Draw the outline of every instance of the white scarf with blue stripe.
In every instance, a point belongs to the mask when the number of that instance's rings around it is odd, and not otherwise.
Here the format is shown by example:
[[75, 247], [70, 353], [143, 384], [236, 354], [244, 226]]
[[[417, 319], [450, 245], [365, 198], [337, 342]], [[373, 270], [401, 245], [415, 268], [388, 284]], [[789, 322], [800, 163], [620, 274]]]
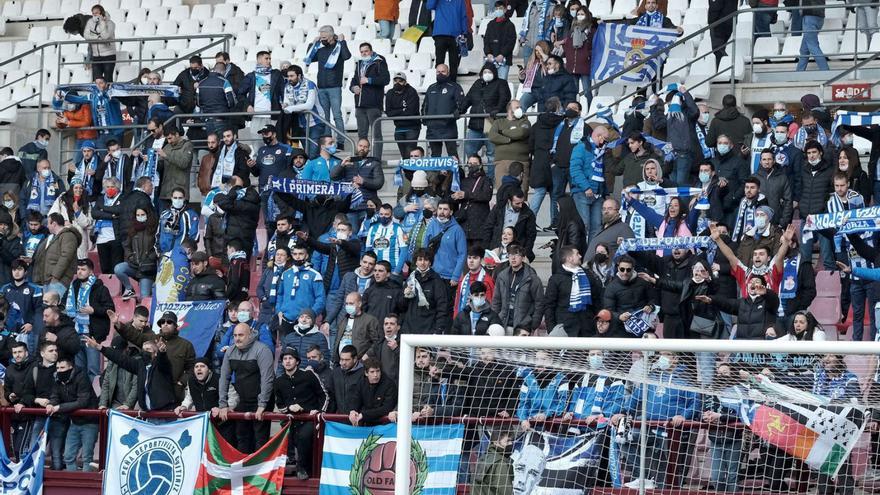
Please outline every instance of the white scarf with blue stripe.
[[90, 292], [96, 280], [96, 276], [92, 275], [81, 283], [78, 291], [74, 291], [71, 284], [66, 303], [65, 311], [67, 315], [74, 319], [76, 328], [77, 334], [81, 335], [85, 334], [89, 331], [90, 315], [79, 312], [83, 308], [89, 306], [89, 300]]

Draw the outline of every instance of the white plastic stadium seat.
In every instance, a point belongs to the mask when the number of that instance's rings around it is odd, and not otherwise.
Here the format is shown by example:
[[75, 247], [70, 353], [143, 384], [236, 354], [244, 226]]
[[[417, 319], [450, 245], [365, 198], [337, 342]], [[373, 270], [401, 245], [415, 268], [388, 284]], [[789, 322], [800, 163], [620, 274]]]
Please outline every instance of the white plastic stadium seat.
[[303, 13], [296, 16], [293, 27], [303, 29], [301, 30], [307, 31], [314, 27], [315, 27], [315, 16], [310, 13]]
[[134, 80], [138, 75], [138, 70], [137, 66], [133, 65], [128, 65], [117, 68], [116, 81], [126, 82]]
[[364, 20], [361, 13], [357, 11], [347, 11], [349, 12], [344, 12], [340, 20], [340, 25], [350, 26], [353, 29], [355, 29], [362, 24]]
[[44, 0], [42, 3], [40, 15], [44, 17], [57, 16], [62, 10], [61, 4], [61, 0]]
[[248, 30], [252, 31], [261, 32], [265, 31], [269, 29], [270, 21], [269, 17], [263, 16], [255, 16], [248, 19]]
[[227, 33], [234, 34], [241, 32], [246, 30], [246, 19], [242, 17], [234, 17], [228, 19], [225, 24], [224, 28]]
[[194, 19], [198, 20], [202, 22], [206, 21], [212, 17], [212, 5], [208, 4], [197, 4], [192, 6], [192, 10], [190, 12], [190, 19]]
[[329, 25], [335, 27], [339, 25], [339, 14], [335, 12], [326, 12], [319, 15], [316, 21], [317, 26]]
[[123, 10], [129, 10], [133, 8], [139, 7], [141, 4], [141, 0], [121, 0], [120, 3], [119, 8]]
[[857, 37], [854, 31], [847, 31], [844, 34], [840, 47], [840, 54], [849, 54], [845, 58], [850, 59], [854, 56], [852, 55], [858, 47], [859, 56], [863, 58], [870, 54], [868, 52], [869, 46], [867, 36], [860, 32]]
[[168, 19], [168, 14], [169, 8], [162, 6], [152, 7], [148, 10], [148, 14], [147, 19], [158, 23]]
[[[351, 9], [352, 11], [367, 12], [372, 12], [373, 10], [372, 0], [352, 0]], [[403, 18], [402, 12], [400, 17]], [[401, 9], [403, 6], [401, 4]]]
[[416, 53], [417, 46], [413, 43], [402, 39], [398, 39], [395, 45], [393, 53], [404, 57], [408, 59], [414, 54]]
[[612, 14], [621, 15], [627, 15], [636, 7], [637, 3], [633, 0], [618, 0], [613, 4]]
[[282, 41], [281, 45], [292, 47], [296, 49], [298, 45], [303, 44], [305, 35], [302, 29], [292, 28], [285, 31]]
[[135, 37], [146, 37], [155, 36], [156, 26], [154, 22], [145, 20], [140, 22], [136, 25], [135, 32]]
[[[820, 47], [823, 53], [827, 56], [832, 56], [837, 54], [839, 48], [838, 41], [838, 37], [834, 33], [830, 34], [819, 34], [818, 38], [819, 38]], [[866, 43], [861, 46], [867, 47]]]
[[685, 43], [675, 46], [670, 50], [669, 55], [670, 58], [690, 58], [694, 56], [694, 48], [693, 44], [689, 41], [685, 42]]
[[28, 40], [33, 41], [39, 43], [45, 43], [49, 35], [47, 26], [33, 26], [28, 35]]
[[22, 10], [20, 15], [25, 18], [32, 19], [40, 17], [41, 7], [40, 0], [26, 0], [23, 5]]
[[286, 31], [292, 27], [293, 21], [292, 16], [288, 14], [282, 14], [271, 17], [270, 27], [282, 33], [286, 32]]
[[156, 36], [173, 36], [177, 35], [178, 31], [178, 25], [176, 21], [172, 20], [165, 20], [158, 23], [156, 32]]
[[595, 0], [589, 3], [589, 10], [593, 17], [597, 17], [610, 15], [612, 11], [612, 2], [609, 0]]
[[199, 34], [201, 30], [200, 22], [196, 19], [185, 19], [180, 22], [178, 29], [178, 35], [192, 35]]
[[219, 18], [210, 18], [205, 21], [202, 25], [201, 30], [202, 34], [219, 34], [224, 33], [224, 29], [223, 20]]
[[231, 4], [214, 4], [213, 17], [225, 20], [234, 17], [235, 13], [235, 6]]
[[180, 23], [191, 18], [190, 15], [190, 7], [186, 5], [179, 5], [173, 6], [170, 9], [168, 18], [176, 22]]
[[182, 4], [182, 0], [162, 0], [162, 5], [168, 7], [172, 7], [181, 6]]
[[664, 77], [671, 76], [677, 76], [683, 78], [687, 76], [690, 68], [685, 66], [691, 60], [687, 58], [668, 58], [663, 68]]
[[259, 40], [259, 44], [271, 47], [275, 47], [281, 45], [281, 35], [279, 31], [272, 29], [268, 29], [263, 32], [260, 36]]
[[235, 44], [239, 46], [250, 48], [258, 44], [258, 33], [253, 31], [244, 31], [237, 34], [235, 38]]
[[[777, 38], [773, 37], [762, 37], [755, 40], [754, 49], [754, 58], [756, 62], [769, 60], [763, 57], [771, 57], [779, 55], [779, 42]], [[743, 53], [742, 56], [748, 56], [748, 53]]]
[[[724, 70], [730, 68], [731, 64], [731, 57], [728, 55], [723, 57], [720, 62], [717, 75], [713, 79], [714, 82], [729, 82], [731, 74], [729, 70]], [[736, 61], [733, 66], [734, 76], [734, 80], [742, 80], [745, 68], [744, 59], [741, 57], [737, 57]]]
[[270, 19], [282, 13], [282, 6], [281, 2], [276, 1], [264, 1], [259, 3], [259, 15], [266, 16], [270, 18]]
[[781, 55], [788, 56], [792, 56], [796, 59], [799, 55], [800, 47], [802, 36], [788, 36], [785, 40], [782, 48]]
[[342, 13], [350, 10], [349, 0], [329, 0], [328, 5], [326, 9], [327, 12]]

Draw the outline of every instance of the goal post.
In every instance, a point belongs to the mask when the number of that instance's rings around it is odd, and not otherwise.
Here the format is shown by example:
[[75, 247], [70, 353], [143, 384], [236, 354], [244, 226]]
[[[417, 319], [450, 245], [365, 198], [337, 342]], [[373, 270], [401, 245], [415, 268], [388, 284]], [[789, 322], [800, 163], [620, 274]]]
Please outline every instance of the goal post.
[[[700, 340], [539, 337], [452, 336], [407, 334], [401, 336], [398, 392], [395, 485], [395, 495], [410, 495], [413, 476], [411, 470], [402, 467], [411, 465], [413, 446], [413, 423], [416, 365], [415, 350], [425, 349], [448, 356], [448, 362], [477, 363], [481, 349], [490, 349], [500, 364], [516, 369], [519, 378], [524, 370], [538, 369], [537, 359], [547, 355], [553, 359], [539, 366], [560, 375], [583, 377], [614, 377], [615, 383], [626, 382], [629, 402], [642, 403], [633, 415], [630, 426], [639, 437], [638, 444], [629, 439], [636, 462], [631, 462], [628, 479], [636, 484], [626, 486], [644, 491], [654, 486], [646, 486], [646, 466], [651, 459], [646, 450], [649, 423], [647, 414], [649, 386], [652, 394], [667, 387], [681, 397], [698, 397], [696, 407], [702, 409], [705, 398], [730, 399], [717, 383], [710, 385], [715, 368], [725, 366], [738, 369], [739, 385], [748, 389], [749, 396], [741, 398], [743, 407], [775, 412], [778, 404], [791, 404], [796, 410], [804, 412], [803, 423], [811, 429], [808, 433], [821, 440], [825, 434], [837, 438], [847, 432], [847, 438], [823, 447], [833, 450], [825, 464], [815, 458], [824, 454], [818, 446], [809, 454], [795, 450], [782, 454], [798, 458], [804, 468], [815, 469], [809, 482], [815, 483], [815, 471], [826, 475], [826, 482], [836, 482], [839, 469], [865, 430], [869, 411], [876, 406], [863, 389], [856, 398], [825, 397], [813, 394], [809, 386], [791, 387], [778, 383], [772, 368], [775, 362], [803, 357], [798, 363], [805, 370], [814, 369], [814, 375], [805, 372], [803, 380], [819, 380], [823, 369], [828, 367], [825, 356], [847, 356], [840, 363], [848, 373], [850, 367], [864, 384], [873, 382], [880, 350], [880, 342], [770, 340]], [[594, 417], [571, 419], [572, 402], [563, 408], [568, 412], [546, 419], [542, 416], [530, 425], [535, 433], [549, 438], [550, 428], [566, 421], [561, 431], [577, 431]], [[638, 375], [601, 371], [589, 354], [611, 356], [625, 360], [625, 369], [639, 354], [644, 363]], [[678, 385], [672, 382], [657, 384], [653, 374], [658, 369], [669, 369], [669, 364], [662, 361], [664, 354], [672, 354], [674, 361], [693, 378], [692, 385]], [[771, 435], [769, 439], [738, 424], [722, 432], [746, 431], [754, 446], [783, 449], [789, 447]], [[478, 454], [471, 452], [469, 458], [462, 455], [457, 484], [472, 482]], [[712, 432], [695, 414], [684, 426], [694, 428], [690, 440], [703, 439]], [[566, 494], [565, 490], [534, 489], [536, 481], [525, 489], [521, 486], [514, 490], [515, 494], [553, 493]], [[484, 397], [471, 397], [475, 390], [464, 388], [457, 392], [470, 401], [480, 401]], [[529, 424], [528, 419], [511, 417], [507, 420], [523, 436], [519, 423]], [[624, 421], [619, 421], [620, 429], [609, 429], [619, 436], [624, 430]], [[840, 429], [833, 431], [824, 425], [823, 418]], [[466, 421], [466, 428], [476, 429], [473, 417]], [[619, 453], [609, 454], [606, 446], [603, 463]], [[496, 423], [496, 418], [480, 423], [480, 427]], [[449, 415], [452, 423], [458, 416], [469, 416], [465, 413]], [[743, 365], [743, 356], [753, 356], [753, 360]], [[465, 434], [465, 445], [475, 437]], [[508, 386], [511, 396], [520, 391]], [[747, 452], [734, 452], [745, 460]], [[714, 492], [694, 488], [693, 493]], [[878, 485], [880, 489], [880, 462], [878, 462]], [[596, 488], [593, 493], [613, 493]], [[717, 487], [713, 474], [709, 484]], [[549, 426], [545, 431], [541, 425], [545, 420]], [[858, 476], [867, 476], [862, 468]], [[663, 480], [654, 480], [659, 487]], [[619, 439], [611, 437], [610, 444]], [[854, 419], [856, 413], [864, 415]]]

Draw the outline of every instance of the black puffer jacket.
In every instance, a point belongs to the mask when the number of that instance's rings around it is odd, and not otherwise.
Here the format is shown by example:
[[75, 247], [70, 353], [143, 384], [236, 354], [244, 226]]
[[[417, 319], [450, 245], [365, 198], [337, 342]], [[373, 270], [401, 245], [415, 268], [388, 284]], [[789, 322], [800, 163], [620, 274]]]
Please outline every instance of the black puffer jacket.
[[609, 336], [616, 337], [635, 337], [624, 329], [623, 323], [619, 318], [622, 313], [638, 311], [648, 305], [654, 306], [657, 302], [655, 289], [648, 282], [636, 277], [626, 282], [622, 281], [619, 277], [615, 277], [606, 285], [603, 295], [603, 308], [612, 311], [612, 327]]
[[118, 241], [125, 237], [122, 227], [122, 219], [123, 207], [121, 199], [110, 205], [105, 205], [103, 197], [99, 196], [95, 202], [91, 214], [94, 220], [111, 220], [115, 238]]
[[529, 147], [532, 151], [533, 157], [530, 171], [529, 184], [532, 188], [551, 188], [552, 186], [550, 149], [552, 149], [554, 132], [558, 124], [562, 121], [563, 116], [551, 113], [544, 113], [538, 116], [536, 123], [532, 126], [529, 138]]
[[194, 78], [192, 75], [191, 69], [187, 68], [181, 71], [175, 79], [173, 84], [180, 88], [180, 97], [178, 101], [178, 108], [183, 113], [190, 113], [194, 112], [196, 104], [196, 95], [195, 84], [207, 78], [210, 73], [207, 68], [202, 67]]
[[364, 291], [363, 298], [363, 311], [375, 317], [380, 324], [384, 322], [384, 318], [389, 314], [394, 313], [399, 313], [406, 308], [407, 303], [403, 296], [403, 287], [400, 282], [389, 278], [385, 281], [381, 283], [373, 283]]
[[737, 316], [737, 322], [736, 339], [749, 340], [760, 340], [765, 338], [766, 329], [776, 324], [779, 300], [777, 295], [772, 291], [768, 290], [764, 296], [758, 296], [754, 300], [750, 297], [742, 298], [733, 300], [720, 297], [712, 297], [712, 303], [723, 311]]
[[[260, 196], [256, 189], [252, 187], [243, 188], [236, 185], [227, 194], [217, 194], [214, 200], [216, 205], [224, 210], [227, 220], [226, 237], [227, 241], [238, 240], [246, 253], [250, 251], [256, 236], [256, 230], [259, 219], [260, 201]], [[239, 194], [243, 190], [243, 195]]]
[[[50, 404], [59, 406], [59, 413], [64, 417], [69, 413], [81, 409], [96, 409], [98, 405], [98, 399], [85, 371], [74, 368], [69, 378], [63, 381], [56, 376], [55, 382], [50, 400]], [[79, 425], [98, 422], [98, 418], [91, 416], [76, 416], [70, 418], [73, 423]]]
[[569, 312], [572, 281], [571, 273], [564, 271], [552, 275], [548, 281], [542, 306], [548, 332], [553, 330], [554, 325], [562, 324], [569, 337], [590, 337], [596, 335], [595, 314], [601, 309], [602, 293], [602, 283], [588, 270], [584, 270], [589, 281], [591, 292], [591, 303], [582, 312]]
[[[386, 60], [382, 55], [376, 55], [374, 60], [370, 61], [364, 60], [359, 60], [355, 65], [355, 71], [350, 83], [349, 89], [353, 92], [354, 87], [360, 86], [360, 94], [354, 96], [356, 108], [374, 108], [383, 109], [384, 89], [390, 82], [390, 76]], [[360, 77], [367, 77], [369, 80], [368, 84], [360, 85]]]
[[500, 55], [505, 58], [505, 64], [509, 66], [513, 64], [513, 52], [517, 39], [516, 27], [506, 15], [502, 20], [495, 19], [489, 22], [484, 35], [484, 43], [483, 52], [488, 55], [496, 56]]
[[[5, 398], [13, 405], [20, 403], [29, 406], [33, 403], [34, 398], [33, 393], [33, 386], [28, 386], [28, 382], [33, 382], [33, 370], [36, 365], [35, 361], [29, 358], [20, 363], [11, 363], [6, 368], [6, 372], [4, 392]], [[10, 398], [10, 394], [15, 394], [15, 399]]]
[[354, 409], [355, 400], [355, 396], [358, 392], [359, 387], [364, 374], [363, 364], [358, 362], [352, 369], [346, 370], [340, 367], [333, 368], [329, 374], [327, 383], [329, 399], [330, 403], [328, 408], [328, 412], [334, 412], [340, 414], [347, 414]]
[[493, 324], [502, 325], [500, 318], [491, 308], [487, 303], [481, 310], [474, 329], [472, 331], [471, 322], [471, 313], [473, 311], [469, 302], [465, 309], [456, 316], [453, 322], [452, 329], [450, 333], [454, 335], [488, 335], [488, 328]]
[[[428, 87], [423, 101], [421, 115], [426, 116], [457, 114], [462, 106], [465, 97], [461, 86], [454, 82], [436, 82]], [[438, 139], [456, 138], [458, 134], [456, 120], [452, 119], [429, 119], [424, 121], [427, 131], [426, 137]]]
[[[482, 168], [477, 172], [472, 172], [461, 180], [461, 190], [464, 194], [464, 198], [456, 201], [456, 219], [464, 230], [469, 242], [483, 239], [483, 223], [490, 211], [489, 205], [492, 197], [493, 187]], [[463, 171], [459, 174], [464, 177]]]
[[52, 327], [46, 327], [46, 331], [56, 335], [55, 343], [57, 344], [59, 358], [68, 358], [73, 359], [79, 353], [81, 348], [79, 338], [77, 334], [73, 320], [62, 312], [58, 326]]
[[[494, 120], [495, 114], [504, 112], [511, 98], [510, 86], [506, 80], [500, 80], [495, 65], [490, 63], [485, 65], [481, 70], [481, 74], [487, 69], [491, 71], [494, 77], [488, 84], [480, 77], [473, 84], [462, 102], [461, 113], [465, 113], [470, 109], [472, 113], [489, 113]], [[468, 128], [480, 132], [484, 130], [484, 118], [473, 118], [468, 120]]]
[[417, 295], [405, 299], [407, 307], [403, 320], [401, 333], [430, 334], [447, 334], [451, 324], [451, 314], [448, 284], [442, 280], [432, 269], [424, 273], [416, 272], [415, 276], [421, 287], [428, 304], [426, 307], [419, 306], [419, 299]]
[[129, 266], [135, 270], [137, 279], [156, 275], [157, 270], [158, 256], [155, 245], [155, 230], [148, 227], [143, 230], [134, 232], [134, 235], [128, 236], [123, 243], [125, 259]]
[[363, 417], [362, 422], [363, 425], [374, 425], [379, 423], [381, 419], [396, 408], [397, 404], [397, 387], [391, 379], [385, 376], [382, 376], [377, 384], [370, 384], [367, 379], [363, 377], [353, 401], [353, 409], [361, 413]]
[[226, 284], [223, 279], [216, 275], [212, 269], [208, 268], [203, 272], [194, 276], [190, 282], [186, 290], [186, 297], [188, 301], [222, 300], [226, 300]]
[[[385, 112], [388, 117], [413, 116], [419, 116], [420, 104], [419, 95], [416, 89], [408, 84], [400, 88], [394, 86], [385, 93]], [[421, 125], [419, 120], [415, 119], [402, 119], [393, 121], [396, 129], [418, 129]]]
[[814, 173], [809, 163], [805, 162], [801, 172], [801, 191], [798, 208], [801, 218], [806, 218], [807, 215], [824, 212], [826, 210], [828, 197], [833, 191], [833, 186], [832, 179], [834, 172], [833, 168], [827, 160], [823, 158]]

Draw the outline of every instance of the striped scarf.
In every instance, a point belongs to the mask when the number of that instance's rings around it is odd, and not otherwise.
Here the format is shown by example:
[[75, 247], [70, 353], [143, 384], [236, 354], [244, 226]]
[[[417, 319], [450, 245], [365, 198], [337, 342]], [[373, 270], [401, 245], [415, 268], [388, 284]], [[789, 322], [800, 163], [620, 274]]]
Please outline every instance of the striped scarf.
[[738, 211], [732, 239], [737, 242], [740, 240], [740, 236], [754, 227], [754, 217], [757, 207], [757, 202], [764, 198], [763, 194], [759, 193], [759, 196], [753, 201], [745, 197], [742, 198]]
[[236, 141], [230, 146], [223, 146], [219, 154], [212, 179], [211, 187], [220, 187], [224, 181], [233, 175], [235, 164], [235, 157], [238, 146], [238, 142]]
[[93, 187], [94, 181], [91, 176], [88, 175], [87, 171], [96, 171], [98, 163], [97, 155], [93, 154], [91, 159], [87, 164], [84, 158], [76, 165], [74, 175], [72, 179], [73, 180], [79, 179], [83, 185], [88, 196], [93, 195]]
[[793, 299], [796, 295], [798, 286], [798, 274], [801, 258], [799, 253], [795, 256], [786, 258], [783, 263], [783, 269], [782, 280], [778, 288], [780, 302], [777, 315], [783, 317], [787, 300]]
[[[336, 41], [334, 46], [324, 65], [324, 68], [330, 70], [334, 69], [341, 52], [341, 41]], [[317, 53], [322, 46], [322, 42], [314, 42], [311, 47], [309, 52], [304, 60], [305, 65], [307, 66], [316, 61]]]
[[429, 222], [426, 220], [422, 220], [414, 226], [410, 232], [409, 239], [408, 252], [409, 256], [408, 259], [412, 261], [415, 250], [422, 246]]
[[637, 25], [641, 26], [650, 27], [662, 27], [664, 15], [658, 10], [652, 12], [646, 12], [638, 18]]
[[269, 293], [268, 301], [273, 307], [277, 299], [277, 294], [278, 284], [281, 277], [285, 269], [282, 265], [282, 267], [275, 266], [273, 270], [271, 281], [271, 285]]
[[95, 274], [80, 283], [79, 291], [69, 290], [65, 310], [66, 314], [75, 320], [77, 334], [84, 335], [89, 331], [90, 315], [79, 312], [83, 308], [89, 306], [89, 300], [90, 292], [96, 280]]
[[[468, 299], [471, 281], [471, 272], [469, 271], [463, 275], [460, 285], [458, 304], [458, 312], [462, 312], [467, 306]], [[485, 278], [487, 272], [481, 267], [479, 272], [477, 274], [476, 281], [482, 282]]]
[[[800, 127], [794, 138], [793, 143], [798, 149], [803, 150], [806, 143], [808, 134], [806, 128]], [[824, 148], [828, 143], [828, 137], [826, 134], [824, 129], [820, 126], [816, 125], [817, 130], [816, 133], [816, 139]]]
[[568, 267], [563, 264], [562, 268], [571, 274], [572, 283], [571, 288], [569, 306], [569, 312], [575, 313], [585, 310], [588, 305], [592, 304], [591, 291], [589, 280], [583, 268], [577, 267], [573, 269]]

